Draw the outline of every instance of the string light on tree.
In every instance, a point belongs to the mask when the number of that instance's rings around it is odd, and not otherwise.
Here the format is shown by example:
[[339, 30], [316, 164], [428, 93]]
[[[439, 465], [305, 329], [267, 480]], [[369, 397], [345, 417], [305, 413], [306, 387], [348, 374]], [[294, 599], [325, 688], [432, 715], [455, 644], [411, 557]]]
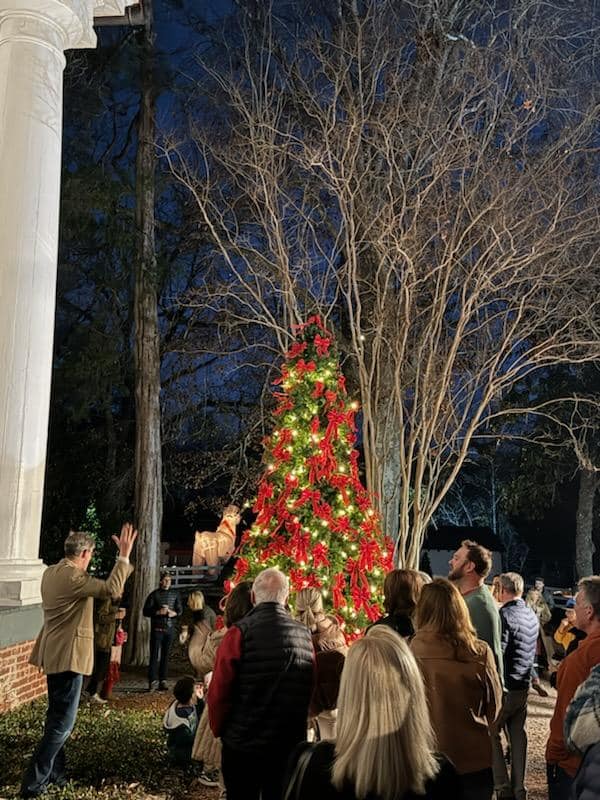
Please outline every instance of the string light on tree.
[[383, 537], [369, 497], [359, 478], [355, 426], [358, 404], [348, 398], [331, 335], [316, 316], [296, 329], [296, 340], [287, 353], [275, 390], [274, 432], [265, 441], [265, 469], [253, 509], [257, 515], [253, 527], [244, 534], [234, 576], [235, 581], [253, 577], [264, 567], [277, 566], [290, 576], [292, 592], [311, 586], [322, 589], [328, 608], [342, 620], [349, 639], [382, 614], [380, 602], [383, 575], [392, 568], [392, 544]]

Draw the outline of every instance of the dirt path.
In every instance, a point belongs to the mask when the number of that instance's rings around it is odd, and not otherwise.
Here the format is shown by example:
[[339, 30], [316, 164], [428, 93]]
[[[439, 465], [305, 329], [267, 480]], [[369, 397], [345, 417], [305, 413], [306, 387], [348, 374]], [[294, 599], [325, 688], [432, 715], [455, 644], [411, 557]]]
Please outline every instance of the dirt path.
[[554, 708], [557, 693], [546, 684], [544, 684], [549, 693], [549, 698], [541, 698], [535, 692], [530, 692], [529, 696], [527, 730], [528, 734], [528, 765], [526, 785], [529, 791], [528, 800], [547, 800], [546, 768], [545, 757], [545, 748], [549, 730], [549, 724]]

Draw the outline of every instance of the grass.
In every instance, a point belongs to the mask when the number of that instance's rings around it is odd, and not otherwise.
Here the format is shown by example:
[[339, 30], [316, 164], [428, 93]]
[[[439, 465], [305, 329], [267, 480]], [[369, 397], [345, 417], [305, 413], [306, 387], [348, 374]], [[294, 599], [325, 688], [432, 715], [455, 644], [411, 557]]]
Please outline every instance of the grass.
[[[67, 768], [70, 783], [63, 788], [50, 787], [47, 797], [51, 800], [115, 800], [120, 797], [132, 800], [146, 800], [153, 795], [174, 800], [190, 796], [190, 777], [168, 766], [165, 738], [162, 728], [162, 714], [156, 710], [81, 706], [73, 733], [66, 746]], [[46, 709], [46, 701], [40, 700], [0, 716], [0, 800], [16, 797], [23, 770], [41, 736]]]

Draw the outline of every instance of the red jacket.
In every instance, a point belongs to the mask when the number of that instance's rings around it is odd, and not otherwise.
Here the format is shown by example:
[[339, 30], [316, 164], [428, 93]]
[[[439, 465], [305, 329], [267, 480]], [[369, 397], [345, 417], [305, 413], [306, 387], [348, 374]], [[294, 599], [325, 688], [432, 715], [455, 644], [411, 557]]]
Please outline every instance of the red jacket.
[[233, 624], [227, 631], [217, 650], [215, 665], [208, 692], [208, 711], [210, 727], [216, 737], [221, 737], [225, 722], [231, 709], [233, 687], [236, 677], [238, 664], [241, 658], [242, 635], [240, 629]]
[[556, 687], [558, 694], [553, 716], [550, 723], [550, 734], [546, 749], [546, 762], [553, 764], [557, 764], [571, 776], [575, 776], [581, 761], [581, 757], [569, 751], [564, 743], [563, 728], [566, 711], [579, 685], [587, 679], [591, 670], [595, 665], [600, 664], [600, 631], [588, 635], [579, 645], [577, 649], [565, 658], [561, 663], [558, 670]]

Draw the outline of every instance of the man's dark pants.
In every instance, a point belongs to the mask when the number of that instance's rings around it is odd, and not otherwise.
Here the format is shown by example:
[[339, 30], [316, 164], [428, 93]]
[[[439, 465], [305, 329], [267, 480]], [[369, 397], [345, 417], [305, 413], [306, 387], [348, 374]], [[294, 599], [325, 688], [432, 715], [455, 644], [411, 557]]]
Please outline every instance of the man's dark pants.
[[148, 679], [150, 684], [158, 680], [162, 682], [166, 680], [167, 676], [169, 652], [174, 637], [175, 627], [171, 627], [166, 629], [152, 629], [150, 640], [150, 657]]
[[232, 749], [223, 742], [222, 753], [222, 773], [228, 800], [281, 800], [284, 790], [282, 785], [287, 768], [289, 758], [298, 743], [294, 743], [283, 748], [270, 747], [259, 753], [248, 753]]
[[75, 724], [83, 681], [82, 673], [62, 672], [47, 676], [48, 692], [48, 705], [44, 733], [24, 773], [21, 789], [21, 797], [34, 797], [42, 793], [49, 783], [60, 783], [65, 780], [65, 765], [64, 746]]
[[[525, 800], [527, 793], [524, 785], [526, 773], [527, 757], [527, 739], [526, 726], [528, 689], [510, 690], [504, 695], [503, 706], [499, 717], [492, 727], [491, 732], [493, 759], [494, 782], [498, 798], [513, 797], [517, 800]], [[500, 735], [501, 729], [505, 731], [510, 746], [511, 760], [511, 773], [509, 777]]]
[[571, 790], [574, 779], [560, 767], [556, 764], [547, 763], [546, 766], [548, 789], [548, 800], [568, 800], [571, 796]]

